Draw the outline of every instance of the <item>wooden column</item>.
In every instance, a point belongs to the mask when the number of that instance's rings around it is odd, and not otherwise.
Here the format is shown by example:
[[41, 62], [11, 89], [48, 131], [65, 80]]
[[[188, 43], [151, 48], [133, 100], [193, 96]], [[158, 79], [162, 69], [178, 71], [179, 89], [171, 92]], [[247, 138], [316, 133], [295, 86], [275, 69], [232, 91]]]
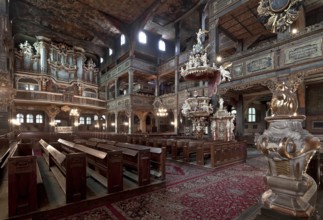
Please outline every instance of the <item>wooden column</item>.
[[128, 93], [131, 94], [132, 94], [133, 90], [133, 79], [134, 75], [133, 77], [134, 72], [135, 71], [131, 69], [129, 70], [128, 71], [128, 85], [129, 83], [128, 90], [129, 88]]
[[244, 110], [243, 105], [243, 96], [241, 95], [239, 95], [239, 99], [237, 104], [237, 108], [236, 125], [236, 132], [238, 136], [242, 136], [244, 133], [244, 115], [243, 108]]

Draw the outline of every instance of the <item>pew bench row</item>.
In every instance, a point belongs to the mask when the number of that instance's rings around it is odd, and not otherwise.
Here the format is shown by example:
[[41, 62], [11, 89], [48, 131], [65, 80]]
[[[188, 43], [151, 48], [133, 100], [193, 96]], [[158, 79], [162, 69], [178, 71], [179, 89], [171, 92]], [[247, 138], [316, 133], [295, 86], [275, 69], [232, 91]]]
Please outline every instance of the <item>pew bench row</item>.
[[84, 153], [74, 152], [69, 151], [63, 149], [58, 146], [55, 147], [47, 143], [41, 139], [39, 142], [42, 147], [43, 153], [44, 158], [48, 165], [50, 170], [56, 179], [66, 196], [66, 203], [78, 201], [86, 198], [86, 158]]
[[[164, 138], [151, 138], [135, 136], [128, 136], [128, 142], [136, 144], [144, 144], [148, 146], [161, 147], [165, 147], [171, 158], [174, 160], [182, 159], [185, 162], [191, 162], [191, 159], [194, 158], [197, 165], [203, 166], [205, 165], [209, 165], [212, 167], [217, 167], [228, 164], [238, 162], [244, 162], [246, 159], [246, 144], [243, 142], [230, 141], [232, 142], [202, 140], [182, 138], [183, 139], [176, 138], [172, 138], [168, 139]], [[207, 158], [210, 159], [210, 164], [206, 164]]]

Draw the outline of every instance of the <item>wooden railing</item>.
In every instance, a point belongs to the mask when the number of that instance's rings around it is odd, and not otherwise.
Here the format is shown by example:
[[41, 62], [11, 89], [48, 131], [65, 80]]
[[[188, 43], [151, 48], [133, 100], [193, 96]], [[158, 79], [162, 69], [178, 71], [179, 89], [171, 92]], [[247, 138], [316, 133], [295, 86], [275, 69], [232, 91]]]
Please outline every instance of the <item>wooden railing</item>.
[[141, 109], [152, 110], [153, 106], [154, 96], [148, 95], [134, 94], [129, 95], [121, 96], [114, 100], [111, 100], [107, 101], [107, 110], [111, 111], [112, 110], [125, 110], [130, 108], [130, 105], [132, 109]]
[[38, 91], [18, 90], [15, 97], [15, 101], [20, 101], [18, 100], [26, 101], [30, 101], [46, 103], [73, 103], [74, 105], [85, 106], [90, 106], [94, 108], [100, 109], [104, 109], [106, 105], [106, 101], [98, 99], [86, 97], [78, 96], [68, 96], [65, 94]]

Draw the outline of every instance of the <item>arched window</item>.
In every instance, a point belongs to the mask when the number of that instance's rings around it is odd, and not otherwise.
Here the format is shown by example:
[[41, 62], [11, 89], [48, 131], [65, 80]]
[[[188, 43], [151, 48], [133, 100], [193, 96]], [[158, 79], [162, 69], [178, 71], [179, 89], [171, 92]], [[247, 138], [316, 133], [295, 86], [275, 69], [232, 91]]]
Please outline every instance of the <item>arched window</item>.
[[28, 123], [32, 123], [35, 121], [33, 120], [34, 118], [32, 114], [27, 114], [26, 118], [26, 122]]
[[166, 51], [166, 45], [164, 41], [163, 40], [159, 40], [159, 44], [158, 44], [160, 52], [161, 51]]
[[16, 115], [16, 118], [17, 122], [22, 123], [24, 123], [24, 115], [20, 113]]
[[120, 38], [120, 44], [121, 46], [125, 44], [126, 43], [126, 39], [124, 34], [122, 34]]
[[37, 114], [36, 117], [36, 123], [40, 124], [43, 123], [43, 116], [41, 114]]
[[256, 122], [256, 111], [254, 107], [252, 107], [248, 109], [248, 122]]
[[85, 122], [84, 117], [80, 117], [79, 120], [79, 124], [84, 124]]
[[89, 124], [87, 125], [91, 124], [91, 117], [86, 117], [86, 124]]
[[33, 79], [29, 79], [30, 78], [26, 79], [20, 79], [18, 82], [18, 89], [21, 90], [26, 90], [37, 91], [39, 90], [39, 86], [37, 81]]
[[142, 31], [140, 31], [138, 36], [139, 40], [140, 43], [145, 44], [147, 43], [147, 38], [146, 34]]
[[110, 47], [109, 49], [109, 55], [110, 57], [113, 53], [113, 51]]

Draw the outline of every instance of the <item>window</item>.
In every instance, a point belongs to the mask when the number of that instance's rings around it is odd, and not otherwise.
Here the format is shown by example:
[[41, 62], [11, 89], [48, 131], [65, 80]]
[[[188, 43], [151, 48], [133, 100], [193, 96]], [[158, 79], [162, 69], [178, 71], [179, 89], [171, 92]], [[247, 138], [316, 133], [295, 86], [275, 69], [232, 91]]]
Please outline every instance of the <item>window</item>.
[[120, 45], [124, 45], [126, 43], [126, 39], [124, 34], [122, 34], [120, 38]]
[[26, 118], [26, 122], [29, 123], [33, 123], [33, 115], [31, 114], [27, 114]]
[[248, 122], [256, 122], [256, 112], [255, 108], [251, 107], [253, 108], [249, 108], [248, 111]]
[[109, 55], [110, 57], [113, 53], [113, 51], [110, 47], [109, 49]]
[[24, 123], [24, 115], [20, 113], [16, 115], [16, 120], [20, 123]]
[[104, 61], [104, 60], [101, 56], [100, 58], [100, 63], [103, 63]]
[[138, 38], [139, 36], [139, 42], [143, 44], [146, 44], [147, 42], [147, 38], [146, 34], [142, 31], [140, 31], [139, 34]]
[[84, 97], [95, 98], [97, 97], [97, 94], [95, 92], [89, 91], [84, 91], [83, 94]]
[[89, 124], [87, 125], [91, 124], [91, 117], [86, 117], [86, 124]]
[[39, 124], [43, 123], [43, 116], [39, 114], [37, 114], [36, 117], [36, 123]]
[[163, 40], [159, 40], [159, 50], [162, 51], [166, 51], [166, 45], [164, 41]]
[[85, 124], [84, 117], [80, 117], [79, 120], [79, 124], [84, 124], [84, 122]]
[[39, 86], [37, 81], [29, 78], [24, 78], [26, 79], [20, 79], [18, 82], [18, 88], [19, 90], [23, 90], [38, 91], [39, 90]]
[[98, 121], [98, 116], [96, 115], [94, 115], [94, 121]]
[[39, 90], [39, 88], [38, 84], [21, 83], [20, 83], [18, 83], [18, 89], [21, 90], [26, 90], [35, 91]]

